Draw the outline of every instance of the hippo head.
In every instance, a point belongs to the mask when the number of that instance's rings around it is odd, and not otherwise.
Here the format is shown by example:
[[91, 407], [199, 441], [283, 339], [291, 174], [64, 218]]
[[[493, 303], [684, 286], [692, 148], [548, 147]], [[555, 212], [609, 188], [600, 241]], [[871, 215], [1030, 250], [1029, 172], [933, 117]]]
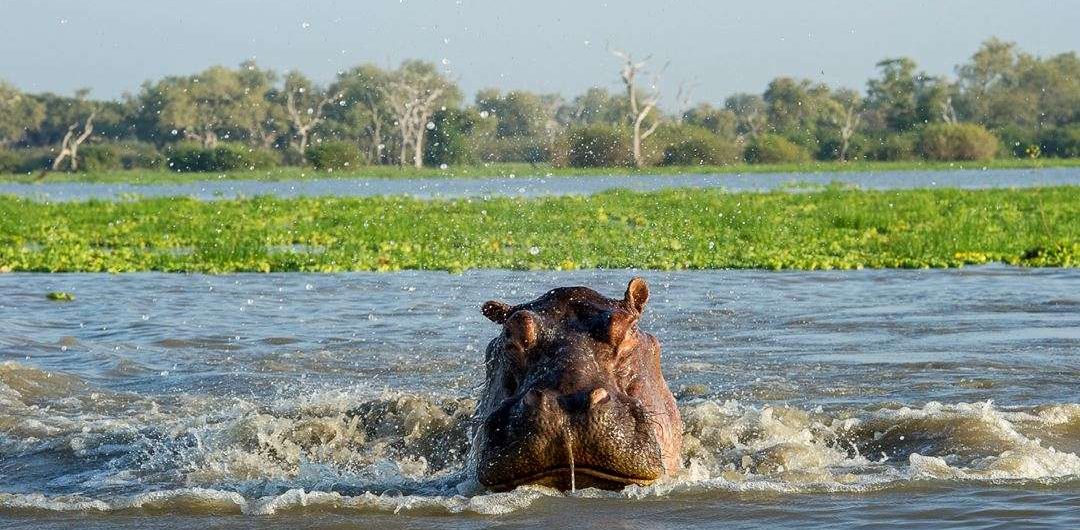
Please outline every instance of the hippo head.
[[541, 484], [562, 489], [593, 487], [617, 490], [631, 484], [646, 485], [681, 468], [682, 423], [674, 399], [660, 370], [660, 346], [656, 338], [637, 327], [649, 294], [645, 280], [633, 278], [622, 299], [610, 299], [586, 287], [557, 288], [528, 303], [513, 306], [493, 300], [483, 304], [483, 315], [503, 327], [500, 335], [489, 343], [486, 353], [486, 384], [480, 401], [471, 458], [479, 481], [493, 490], [507, 490], [523, 484]]

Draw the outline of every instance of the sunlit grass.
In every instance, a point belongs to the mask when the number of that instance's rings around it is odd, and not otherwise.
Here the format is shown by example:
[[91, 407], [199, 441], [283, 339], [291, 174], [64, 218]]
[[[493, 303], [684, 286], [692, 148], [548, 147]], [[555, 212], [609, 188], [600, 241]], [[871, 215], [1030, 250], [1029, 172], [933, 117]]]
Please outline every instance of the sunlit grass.
[[639, 169], [627, 168], [558, 168], [540, 164], [494, 164], [450, 167], [446, 169], [387, 166], [366, 166], [355, 170], [327, 172], [308, 168], [287, 167], [263, 170], [216, 173], [183, 173], [155, 170], [132, 170], [74, 173], [51, 173], [39, 181], [38, 175], [0, 174], [0, 182], [86, 182], [148, 184], [175, 183], [212, 180], [250, 180], [273, 181], [339, 178], [478, 178], [501, 177], [668, 175], [681, 174], [823, 173], [848, 172], [961, 170], [1006, 169], [1032, 169], [1062, 167], [1080, 167], [1080, 159], [1047, 159], [1000, 159], [978, 162], [941, 162], [919, 161], [883, 162], [873, 161], [835, 162], [815, 162], [791, 164], [742, 164], [723, 166], [664, 166]]
[[859, 191], [836, 188], [800, 193], [786, 192], [730, 194], [712, 190], [671, 190], [647, 193], [616, 191], [585, 197], [422, 200], [400, 197], [282, 199], [266, 197], [208, 202], [185, 198], [161, 198], [114, 202], [42, 203], [11, 197], [0, 197], [0, 269], [8, 271], [380, 271], [406, 269], [463, 270], [473, 268], [543, 269], [608, 268], [694, 269], [699, 268], [834, 269], [897, 267], [950, 267], [995, 261], [1028, 266], [1076, 266], [1080, 259], [1080, 186], [1035, 189]]

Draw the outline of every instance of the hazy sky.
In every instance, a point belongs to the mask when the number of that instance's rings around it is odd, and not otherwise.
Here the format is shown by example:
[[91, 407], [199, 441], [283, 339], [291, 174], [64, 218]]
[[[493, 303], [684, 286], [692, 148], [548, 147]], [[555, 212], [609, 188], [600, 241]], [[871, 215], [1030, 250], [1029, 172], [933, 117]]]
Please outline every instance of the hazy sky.
[[341, 0], [276, 2], [248, 0], [0, 0], [0, 76], [27, 90], [69, 93], [79, 87], [91, 87], [97, 97], [114, 97], [166, 74], [192, 73], [214, 64], [233, 65], [250, 58], [276, 70], [301, 69], [321, 82], [331, 79], [337, 70], [368, 61], [390, 66], [412, 57], [438, 62], [460, 83], [470, 100], [479, 87], [520, 88], [574, 95], [593, 85], [617, 87], [617, 63], [605, 50], [605, 43], [643, 55], [652, 54], [656, 66], [670, 62], [662, 80], [668, 106], [679, 83], [694, 83], [694, 100], [719, 101], [735, 91], [761, 91], [769, 80], [780, 75], [806, 77], [831, 84], [862, 88], [878, 60], [888, 56], [909, 55], [931, 74], [952, 74], [954, 65], [970, 56], [980, 42], [992, 35], [1018, 42], [1026, 51], [1046, 55], [1080, 48], [1080, 0], [935, 0], [931, 1], [837, 0], [624, 0], [603, 2], [584, 0]]

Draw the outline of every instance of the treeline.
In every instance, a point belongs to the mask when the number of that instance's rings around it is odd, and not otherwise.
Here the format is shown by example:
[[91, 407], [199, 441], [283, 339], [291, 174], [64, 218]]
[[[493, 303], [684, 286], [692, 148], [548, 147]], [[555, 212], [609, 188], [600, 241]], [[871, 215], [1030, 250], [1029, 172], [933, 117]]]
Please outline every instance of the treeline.
[[955, 79], [927, 75], [909, 58], [885, 59], [863, 92], [786, 77], [774, 79], [761, 94], [735, 94], [720, 103], [690, 105], [685, 90], [662, 111], [655, 86], [660, 79], [650, 77], [644, 63], [618, 51], [623, 89], [615, 92], [595, 87], [572, 99], [523, 91], [482, 90], [467, 104], [461, 90], [433, 64], [409, 60], [393, 71], [366, 64], [340, 73], [329, 86], [321, 86], [297, 71], [280, 75], [248, 61], [234, 69], [217, 66], [193, 75], [174, 76], [143, 84], [139, 92], [115, 101], [93, 100], [86, 89], [71, 97], [24, 93], [0, 80], [0, 172], [150, 168], [178, 171], [212, 171], [292, 165], [341, 170], [379, 164], [447, 166], [493, 162], [526, 162], [568, 166], [710, 165], [797, 162], [813, 160], [978, 160], [996, 157], [1080, 157], [1080, 59], [1074, 51], [1042, 59], [1017, 49], [1016, 45], [991, 38], [966, 62], [957, 66]]

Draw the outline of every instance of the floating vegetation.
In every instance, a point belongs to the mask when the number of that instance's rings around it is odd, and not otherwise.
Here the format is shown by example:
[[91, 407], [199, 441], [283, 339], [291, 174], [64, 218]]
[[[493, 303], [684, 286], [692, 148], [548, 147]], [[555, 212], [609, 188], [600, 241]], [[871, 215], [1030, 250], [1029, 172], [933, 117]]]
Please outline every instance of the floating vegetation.
[[72, 293], [61, 291], [52, 291], [54, 292], [49, 292], [46, 296], [47, 299], [55, 301], [72, 301], [76, 298]]
[[726, 193], [715, 190], [670, 190], [646, 193], [615, 191], [589, 196], [432, 200], [403, 197], [335, 198], [251, 198], [205, 202], [188, 198], [154, 198], [119, 202], [43, 203], [12, 197], [0, 197], [0, 271], [198, 271], [216, 273], [243, 271], [386, 271], [406, 269], [464, 270], [474, 268], [541, 269], [616, 268], [687, 269], [742, 268], [792, 269], [926, 268], [997, 262], [1028, 266], [1076, 266], [1080, 261], [1080, 186], [1034, 189], [861, 191], [837, 188], [799, 193]]

